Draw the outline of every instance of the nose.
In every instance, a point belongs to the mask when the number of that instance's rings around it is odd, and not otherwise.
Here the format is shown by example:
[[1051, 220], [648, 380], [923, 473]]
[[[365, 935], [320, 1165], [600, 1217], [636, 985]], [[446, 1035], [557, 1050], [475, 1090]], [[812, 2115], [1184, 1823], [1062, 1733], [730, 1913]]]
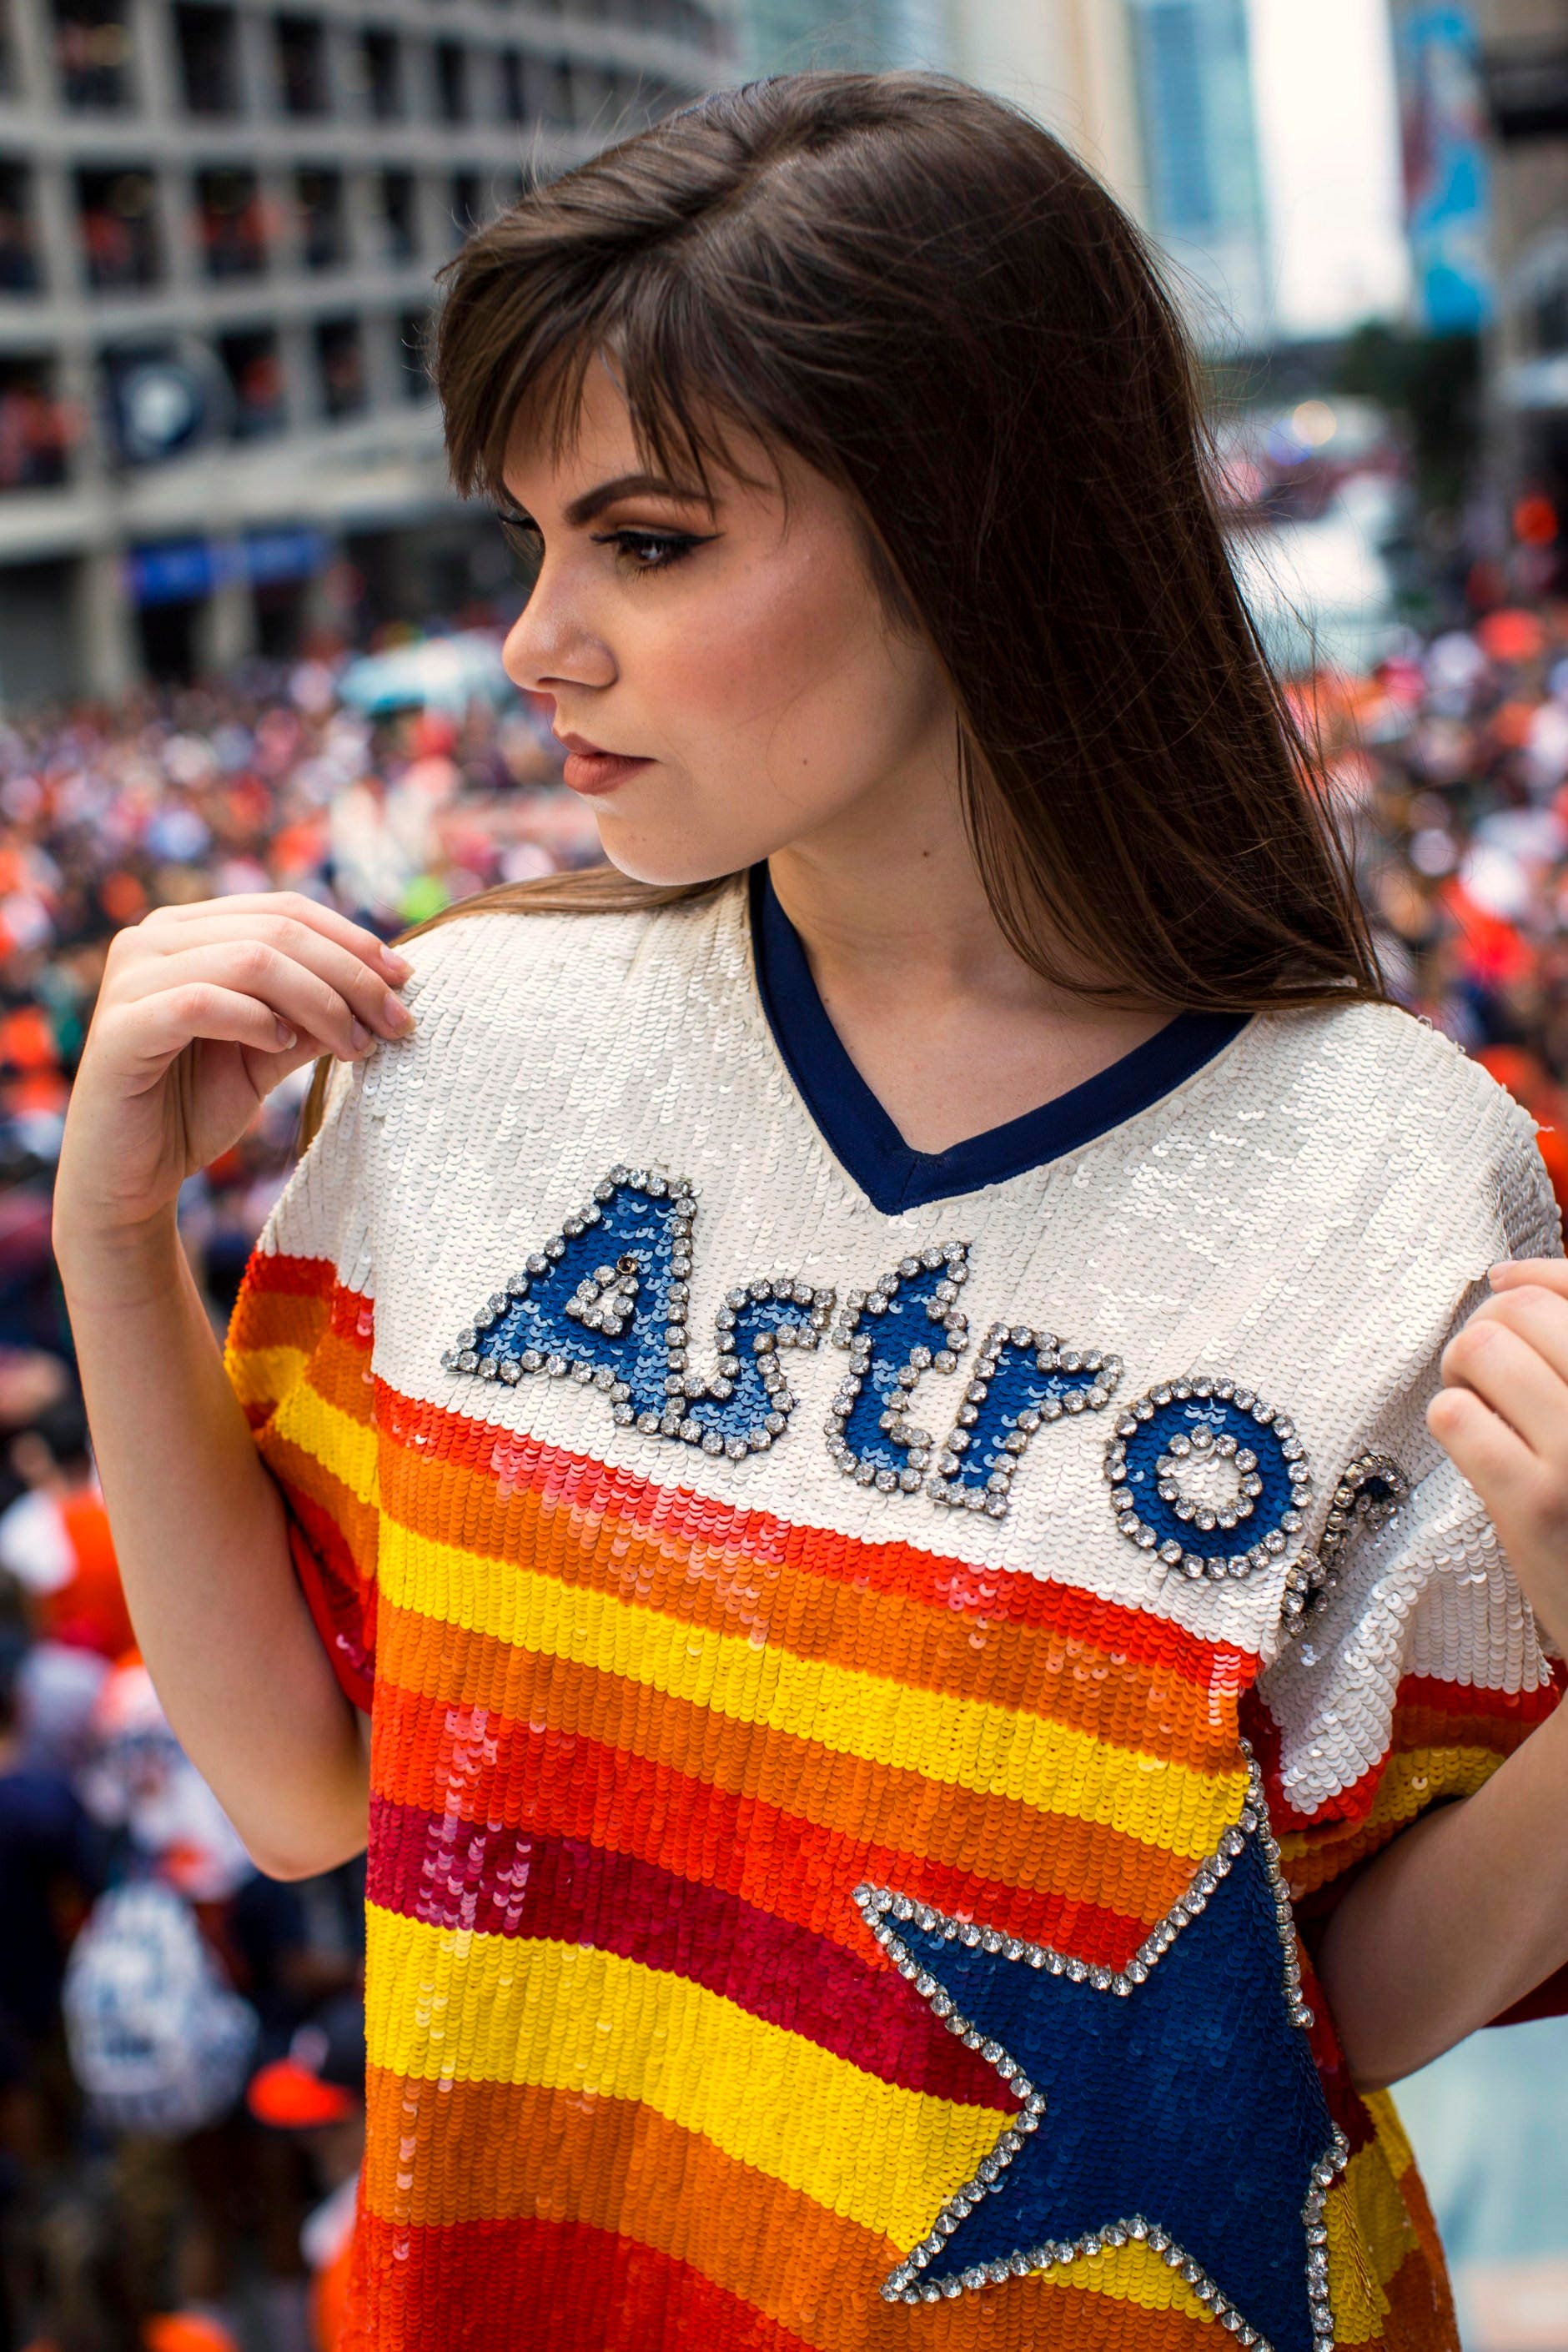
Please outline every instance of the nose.
[[587, 687], [605, 687], [616, 681], [616, 667], [613, 654], [563, 587], [551, 581], [548, 561], [542, 570], [528, 600], [508, 635], [502, 649], [503, 667], [514, 686], [535, 692], [549, 692], [561, 683]]

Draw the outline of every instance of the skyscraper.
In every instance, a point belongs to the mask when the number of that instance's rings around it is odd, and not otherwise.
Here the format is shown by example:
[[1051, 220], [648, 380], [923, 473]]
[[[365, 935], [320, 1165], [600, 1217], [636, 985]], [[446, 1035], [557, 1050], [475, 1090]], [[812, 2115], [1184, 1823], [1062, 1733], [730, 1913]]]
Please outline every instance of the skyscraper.
[[859, 70], [905, 66], [940, 69], [948, 64], [950, 48], [945, 0], [742, 0], [742, 43], [744, 71], [756, 76], [816, 68]]
[[1128, 0], [1145, 159], [1149, 226], [1196, 285], [1199, 328], [1210, 338], [1257, 345], [1270, 339], [1272, 312], [1267, 226], [1262, 193], [1245, 0]]

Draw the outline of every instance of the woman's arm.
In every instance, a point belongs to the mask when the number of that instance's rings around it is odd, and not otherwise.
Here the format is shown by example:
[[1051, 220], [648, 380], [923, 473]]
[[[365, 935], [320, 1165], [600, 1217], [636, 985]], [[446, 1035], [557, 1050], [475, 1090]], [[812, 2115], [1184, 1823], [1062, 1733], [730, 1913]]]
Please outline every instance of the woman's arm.
[[98, 1465], [136, 1635], [172, 1726], [262, 1867], [279, 1877], [307, 1874], [343, 1859], [364, 1843], [366, 1773], [362, 1733], [335, 1681], [292, 1571], [281, 1496], [258, 1455], [179, 1240], [174, 1208], [181, 1181], [235, 1141], [272, 1085], [319, 1052], [357, 1059], [379, 1034], [403, 1034], [412, 1023], [389, 989], [407, 970], [369, 933], [307, 900], [279, 895], [170, 909], [117, 938], [73, 1093], [56, 1192], [55, 1237]]
[[[1471, 1798], [1436, 1809], [1400, 1836], [1347, 1890], [1322, 1940], [1318, 1968], [1352, 2076], [1363, 2087], [1381, 2087], [1415, 2070], [1489, 2021], [1568, 1961], [1568, 1707], [1559, 1708]], [[1559, 1654], [1568, 1654], [1568, 1264], [1545, 1260], [1508, 1263], [1493, 1270], [1493, 1291], [1443, 1357], [1444, 1387], [1428, 1411], [1429, 1427], [1484, 1502], [1542, 1633]]]
[[343, 1860], [364, 1845], [367, 1789], [364, 1754], [353, 1711], [339, 1688], [292, 1570], [280, 1493], [258, 1456], [172, 1221], [133, 1251], [110, 1256], [75, 1241], [64, 1252], [62, 1272], [96, 1458], [137, 1640], [177, 1738], [216, 1794], [259, 1867], [277, 1878], [310, 1874]]

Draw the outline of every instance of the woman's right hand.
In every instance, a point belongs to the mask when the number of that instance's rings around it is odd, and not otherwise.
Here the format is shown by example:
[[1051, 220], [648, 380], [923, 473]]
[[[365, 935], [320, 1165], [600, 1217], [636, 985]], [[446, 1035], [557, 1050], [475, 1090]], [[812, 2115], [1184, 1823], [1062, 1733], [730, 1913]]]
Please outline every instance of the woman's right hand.
[[71, 1095], [55, 1192], [55, 1243], [58, 1254], [117, 1247], [167, 1222], [183, 1182], [237, 1141], [266, 1096], [288, 1075], [322, 1054], [357, 1061], [379, 1041], [406, 1035], [415, 1019], [394, 993], [412, 968], [367, 929], [300, 893], [242, 894], [156, 910], [112, 939], [101, 987]]

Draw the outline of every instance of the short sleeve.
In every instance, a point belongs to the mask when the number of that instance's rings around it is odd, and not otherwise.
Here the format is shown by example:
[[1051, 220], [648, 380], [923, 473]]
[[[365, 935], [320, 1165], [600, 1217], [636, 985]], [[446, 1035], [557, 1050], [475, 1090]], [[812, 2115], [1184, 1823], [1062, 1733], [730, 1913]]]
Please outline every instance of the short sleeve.
[[283, 1493], [295, 1569], [338, 1680], [353, 1704], [369, 1712], [374, 1680], [379, 1483], [374, 1407], [374, 1273], [370, 1243], [362, 1067], [335, 1065], [323, 1122], [270, 1214], [247, 1266], [227, 1333], [225, 1365], [263, 1459]]
[[1477, 1496], [1426, 1432], [1425, 1407], [1438, 1385], [1440, 1351], [1482, 1296], [1484, 1265], [1502, 1258], [1561, 1255], [1558, 1217], [1531, 1136], [1515, 1129], [1499, 1171], [1496, 1228], [1426, 1368], [1375, 1442], [1406, 1469], [1411, 1489], [1382, 1527], [1351, 1522], [1334, 1583], [1261, 1675], [1247, 1705], [1247, 1727], [1263, 1772], [1285, 1872], [1309, 1945], [1356, 1870], [1433, 1805], [1471, 1795], [1554, 1709], [1563, 1692], [1563, 1666], [1546, 1654], [1531, 1612]]

